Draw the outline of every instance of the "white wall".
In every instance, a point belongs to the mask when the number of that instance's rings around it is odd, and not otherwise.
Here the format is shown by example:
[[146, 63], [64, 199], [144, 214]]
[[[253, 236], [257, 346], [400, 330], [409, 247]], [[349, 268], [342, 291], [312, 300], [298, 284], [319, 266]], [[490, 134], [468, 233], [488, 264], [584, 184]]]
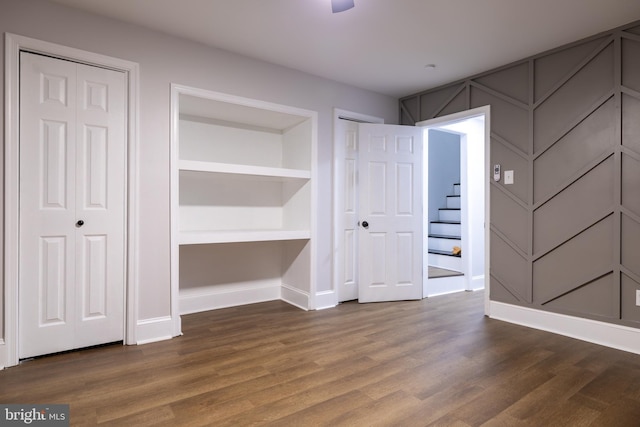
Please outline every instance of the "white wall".
[[480, 289], [484, 287], [485, 247], [484, 210], [485, 192], [484, 177], [485, 155], [485, 116], [479, 116], [441, 127], [458, 132], [462, 135], [461, 160], [462, 165], [461, 172], [461, 181], [466, 184], [462, 189], [462, 206], [463, 224], [468, 223], [467, 229], [468, 233], [463, 232], [463, 240], [466, 246], [473, 254], [471, 262], [466, 265], [464, 270], [469, 276], [468, 290]]
[[[140, 63], [140, 214], [139, 319], [150, 319], [170, 315], [169, 154], [170, 83], [176, 83], [313, 110], [319, 112], [318, 159], [319, 195], [317, 264], [318, 268], [317, 291], [322, 292], [331, 289], [332, 147], [332, 116], [334, 107], [381, 117], [388, 123], [397, 123], [398, 105], [396, 99], [206, 46], [39, 0], [0, 0], [0, 33], [8, 32]], [[4, 117], [4, 103], [0, 108], [0, 116]], [[4, 89], [0, 86], [0, 93], [4, 100]], [[4, 70], [4, 54], [1, 65]]]
[[439, 208], [446, 208], [446, 196], [454, 194], [453, 184], [460, 183], [461, 176], [460, 165], [460, 135], [441, 131], [431, 128], [428, 132], [428, 203], [428, 221], [435, 221], [439, 219]]

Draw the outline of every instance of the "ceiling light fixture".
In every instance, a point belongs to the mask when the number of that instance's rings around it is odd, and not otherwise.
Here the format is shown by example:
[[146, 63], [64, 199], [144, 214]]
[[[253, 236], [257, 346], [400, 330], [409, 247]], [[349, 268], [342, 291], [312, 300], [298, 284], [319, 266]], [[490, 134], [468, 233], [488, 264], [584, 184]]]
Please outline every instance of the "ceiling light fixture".
[[331, 0], [332, 10], [333, 13], [337, 13], [345, 11], [354, 7], [354, 0]]

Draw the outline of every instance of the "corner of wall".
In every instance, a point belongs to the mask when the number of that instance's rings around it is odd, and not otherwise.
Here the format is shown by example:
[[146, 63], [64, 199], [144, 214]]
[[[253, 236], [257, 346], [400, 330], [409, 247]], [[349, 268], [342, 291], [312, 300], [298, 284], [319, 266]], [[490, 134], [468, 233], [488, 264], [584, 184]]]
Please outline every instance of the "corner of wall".
[[174, 322], [170, 315], [156, 318], [140, 320], [137, 323], [135, 344], [139, 345], [144, 344], [166, 340], [173, 338]]
[[333, 290], [321, 291], [316, 293], [315, 298], [315, 303], [313, 309], [318, 310], [326, 309], [336, 307], [338, 304], [338, 296], [336, 291], [332, 289]]
[[310, 296], [308, 293], [294, 287], [283, 284], [281, 287], [281, 299], [285, 302], [304, 310], [310, 310]]

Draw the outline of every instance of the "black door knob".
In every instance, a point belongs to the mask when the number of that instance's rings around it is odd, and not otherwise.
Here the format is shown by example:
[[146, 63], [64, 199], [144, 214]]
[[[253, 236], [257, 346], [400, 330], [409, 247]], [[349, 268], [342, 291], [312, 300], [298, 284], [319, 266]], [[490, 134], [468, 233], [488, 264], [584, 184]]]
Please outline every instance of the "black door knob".
[[362, 225], [365, 229], [369, 227], [369, 225], [367, 221], [362, 221]]
[[82, 227], [84, 225], [84, 221], [82, 220], [78, 220], [76, 224], [77, 227]]

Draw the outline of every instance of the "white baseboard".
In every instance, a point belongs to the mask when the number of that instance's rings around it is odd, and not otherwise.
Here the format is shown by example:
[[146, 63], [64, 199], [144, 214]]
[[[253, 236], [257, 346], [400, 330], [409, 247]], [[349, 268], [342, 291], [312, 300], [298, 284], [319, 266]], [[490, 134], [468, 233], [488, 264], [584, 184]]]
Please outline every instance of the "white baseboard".
[[490, 317], [495, 319], [550, 332], [636, 354], [640, 354], [640, 329], [634, 328], [560, 314], [491, 301], [490, 306]]
[[7, 366], [7, 350], [6, 345], [4, 341], [4, 339], [0, 339], [0, 370], [4, 370]]
[[256, 303], [281, 299], [281, 287], [278, 283], [269, 285], [253, 287], [240, 286], [219, 289], [211, 288], [207, 288], [194, 292], [187, 292], [181, 291], [179, 298], [179, 311], [181, 315], [194, 313], [223, 308]]
[[426, 297], [430, 297], [447, 294], [458, 292], [465, 291], [467, 283], [465, 276], [459, 275], [461, 276], [456, 276], [436, 278], [432, 278], [427, 281], [427, 293]]
[[338, 304], [338, 298], [337, 294], [334, 290], [325, 291], [317, 292], [315, 296], [315, 309], [318, 310], [326, 309], [336, 307]]
[[160, 341], [167, 340], [173, 338], [174, 322], [170, 316], [161, 317], [141, 320], [137, 321], [136, 336], [136, 344], [140, 345]]
[[[170, 316], [141, 320], [137, 322], [136, 331], [135, 344], [139, 345], [166, 340], [173, 338], [174, 325]], [[3, 339], [0, 339], [0, 371], [10, 365], [7, 363], [8, 357], [6, 344]]]
[[474, 291], [476, 291], [481, 290], [485, 288], [485, 278], [484, 274], [479, 276], [474, 276], [470, 279], [467, 290]]
[[305, 310], [309, 310], [309, 302], [310, 298], [308, 293], [298, 289], [283, 284], [281, 287], [281, 299], [286, 302], [301, 309]]

